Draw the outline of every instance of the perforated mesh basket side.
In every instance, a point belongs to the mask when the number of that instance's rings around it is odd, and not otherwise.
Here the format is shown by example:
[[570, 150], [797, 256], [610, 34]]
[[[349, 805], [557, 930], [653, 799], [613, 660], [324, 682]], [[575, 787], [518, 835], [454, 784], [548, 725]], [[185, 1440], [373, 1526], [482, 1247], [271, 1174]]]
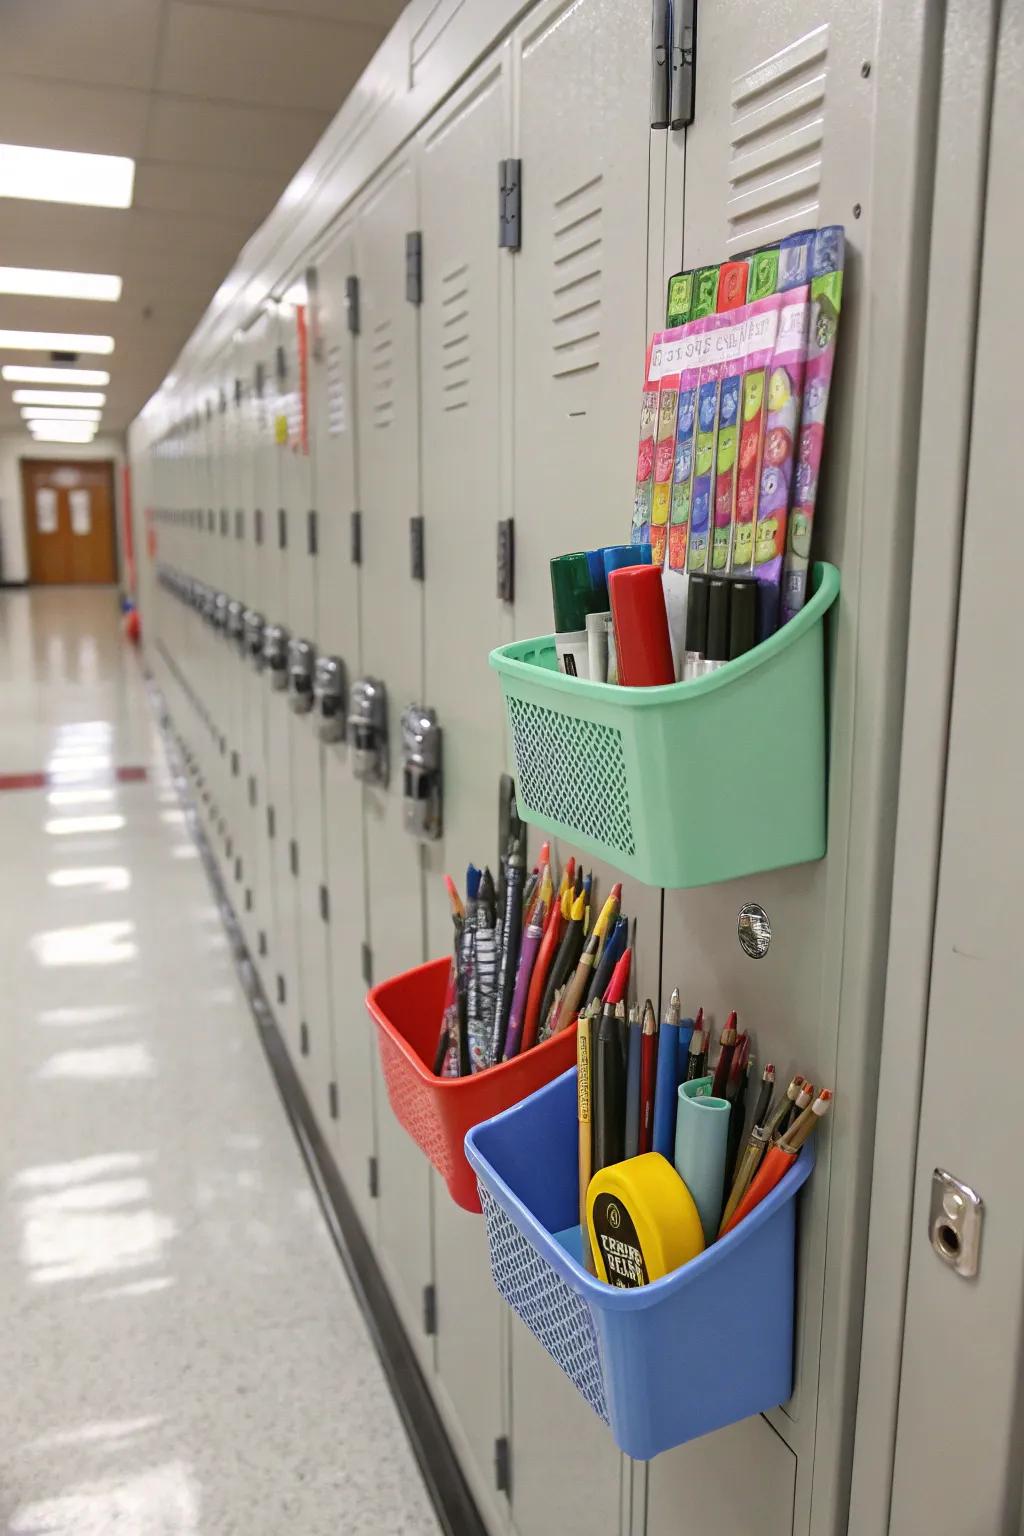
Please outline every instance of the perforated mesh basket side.
[[631, 857], [636, 853], [635, 832], [630, 810], [626, 763], [621, 732], [617, 728], [525, 701], [508, 693], [507, 706], [517, 766], [517, 790], [526, 808], [606, 845], [609, 850]]
[[396, 1118], [444, 1179], [448, 1181], [454, 1170], [451, 1146], [438, 1110], [434, 1095], [413, 1071], [404, 1055], [385, 1030], [378, 1028], [379, 1053], [389, 1099]]
[[487, 1229], [492, 1273], [498, 1290], [599, 1416], [608, 1423], [603, 1378], [591, 1314], [583, 1300], [556, 1274], [511, 1221], [481, 1181], [478, 1186]]

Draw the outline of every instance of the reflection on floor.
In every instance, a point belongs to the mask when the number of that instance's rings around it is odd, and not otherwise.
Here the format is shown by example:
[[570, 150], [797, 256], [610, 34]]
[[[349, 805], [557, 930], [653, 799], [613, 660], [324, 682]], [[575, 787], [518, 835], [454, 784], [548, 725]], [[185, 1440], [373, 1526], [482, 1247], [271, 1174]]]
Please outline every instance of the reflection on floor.
[[[48, 788], [1, 792], [0, 997], [0, 1174], [4, 1182], [0, 1219], [0, 1526], [12, 1536], [197, 1536], [437, 1532], [436, 1522], [359, 1311], [329, 1239], [236, 980], [227, 941], [162, 759], [134, 655], [120, 641], [116, 596], [110, 589], [53, 589], [0, 592], [1, 772], [47, 770]], [[149, 781], [118, 784], [114, 768], [147, 764]]]

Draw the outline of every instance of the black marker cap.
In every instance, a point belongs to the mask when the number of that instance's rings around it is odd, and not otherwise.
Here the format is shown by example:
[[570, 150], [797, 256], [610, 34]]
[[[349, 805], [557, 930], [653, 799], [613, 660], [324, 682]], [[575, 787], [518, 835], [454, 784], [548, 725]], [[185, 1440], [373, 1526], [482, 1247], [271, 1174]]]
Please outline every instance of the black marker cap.
[[730, 609], [730, 634], [729, 655], [732, 660], [753, 648], [756, 643], [757, 609], [757, 582], [753, 579], [738, 579], [733, 582]]
[[729, 622], [730, 596], [732, 583], [724, 578], [712, 578], [709, 583], [707, 644], [704, 659], [711, 661], [724, 661], [729, 659]]
[[692, 573], [689, 578], [687, 592], [687, 602], [684, 650], [704, 657], [707, 637], [708, 613], [708, 593], [709, 577], [704, 573]]

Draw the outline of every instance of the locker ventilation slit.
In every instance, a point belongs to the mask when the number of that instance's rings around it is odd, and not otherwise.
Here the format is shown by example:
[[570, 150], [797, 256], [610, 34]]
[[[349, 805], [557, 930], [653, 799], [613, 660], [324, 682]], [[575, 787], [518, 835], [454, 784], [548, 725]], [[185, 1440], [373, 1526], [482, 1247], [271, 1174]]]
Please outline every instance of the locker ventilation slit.
[[731, 95], [729, 190], [726, 211], [728, 230], [727, 245], [732, 249], [746, 249], [817, 223], [826, 115], [829, 27], [822, 25], [733, 80]]
[[373, 327], [371, 346], [371, 399], [373, 426], [378, 429], [386, 429], [393, 423], [395, 415], [394, 392], [394, 346], [391, 320], [385, 317]]
[[437, 1321], [436, 1288], [432, 1283], [423, 1287], [423, 1332], [429, 1336], [437, 1335]]
[[635, 842], [629, 806], [625, 759], [621, 733], [612, 727], [580, 719], [515, 698], [507, 700], [517, 768], [518, 791], [526, 807], [539, 815], [555, 819], [627, 855], [635, 854]]
[[345, 354], [340, 344], [334, 344], [328, 349], [326, 363], [327, 428], [329, 437], [341, 436], [348, 430], [349, 416], [345, 385]]
[[551, 215], [552, 290], [551, 366], [554, 379], [569, 379], [598, 369], [600, 358], [603, 257], [603, 177], [600, 173], [554, 199]]
[[507, 1436], [500, 1436], [495, 1439], [494, 1448], [495, 1485], [498, 1492], [509, 1494], [511, 1489], [510, 1443]]
[[462, 263], [441, 274], [441, 300], [440, 374], [443, 411], [449, 412], [466, 408], [469, 403], [471, 345], [470, 318], [470, 288], [468, 263]]

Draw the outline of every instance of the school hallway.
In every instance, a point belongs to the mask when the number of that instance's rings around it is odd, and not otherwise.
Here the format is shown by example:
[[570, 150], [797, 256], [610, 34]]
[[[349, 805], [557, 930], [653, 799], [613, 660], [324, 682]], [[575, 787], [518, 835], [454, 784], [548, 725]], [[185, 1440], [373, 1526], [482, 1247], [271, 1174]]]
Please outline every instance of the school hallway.
[[177, 793], [136, 654], [123, 640], [114, 588], [57, 588], [0, 591], [0, 681], [5, 707], [0, 783], [2, 1039], [0, 1082], [3, 1200], [0, 1222], [0, 1373], [5, 1395], [0, 1450], [0, 1528], [10, 1536], [197, 1536], [436, 1532], [436, 1519], [361, 1311], [339, 1258], [263, 1052], [223, 923]]

